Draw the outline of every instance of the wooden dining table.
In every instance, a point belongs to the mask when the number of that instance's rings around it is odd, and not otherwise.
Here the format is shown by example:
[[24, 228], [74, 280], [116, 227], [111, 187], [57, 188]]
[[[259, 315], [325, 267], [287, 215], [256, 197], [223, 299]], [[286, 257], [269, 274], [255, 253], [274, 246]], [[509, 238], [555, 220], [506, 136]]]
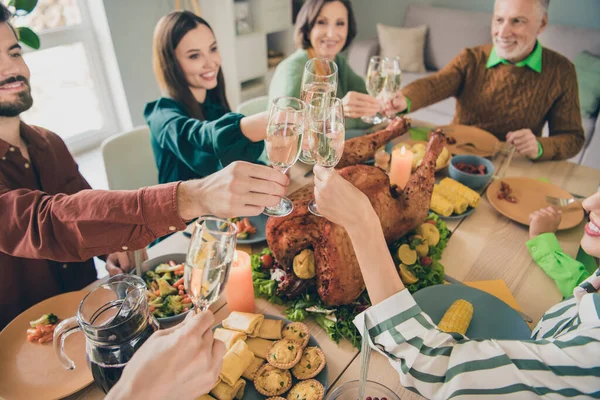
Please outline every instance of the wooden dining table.
[[[471, 214], [461, 219], [447, 221], [448, 228], [453, 232], [441, 260], [447, 274], [461, 281], [504, 280], [523, 312], [530, 316], [536, 324], [548, 308], [561, 301], [562, 297], [554, 282], [533, 261], [526, 246], [528, 235], [528, 227], [514, 222], [496, 211], [483, 195], [481, 205]], [[574, 194], [589, 196], [598, 190], [600, 182], [600, 171], [565, 161], [533, 162], [521, 156], [515, 156], [507, 172], [506, 177], [526, 177], [546, 180]], [[310, 319], [305, 322], [327, 356], [329, 392], [345, 382], [359, 379], [360, 366], [359, 350], [344, 340], [337, 344], [331, 340], [323, 329]], [[383, 356], [373, 351], [371, 358], [368, 378], [388, 387], [403, 399], [422, 399], [419, 395], [404, 389], [400, 382], [398, 374]], [[178, 232], [147, 251], [150, 258], [169, 253], [186, 253], [190, 239]], [[557, 236], [565, 253], [573, 257], [577, 254], [585, 223], [582, 221], [577, 227], [558, 232]], [[312, 182], [312, 176], [306, 176], [311, 167], [298, 163], [290, 171], [290, 192]], [[93, 384], [66, 398], [70, 400], [81, 399], [101, 399], [105, 396], [99, 387]], [[229, 315], [226, 294], [210, 307], [218, 323]], [[256, 312], [281, 316], [284, 308], [257, 298]], [[264, 242], [251, 246], [238, 246], [238, 248], [250, 252], [258, 252], [268, 245]], [[409, 135], [396, 140], [407, 140]]]

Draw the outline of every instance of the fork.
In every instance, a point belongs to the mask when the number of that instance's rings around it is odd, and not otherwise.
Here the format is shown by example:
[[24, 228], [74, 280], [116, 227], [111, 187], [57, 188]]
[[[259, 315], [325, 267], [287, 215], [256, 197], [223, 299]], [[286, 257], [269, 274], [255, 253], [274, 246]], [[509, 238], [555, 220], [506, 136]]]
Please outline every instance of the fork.
[[550, 204], [559, 207], [565, 207], [570, 205], [578, 201], [578, 199], [574, 198], [562, 198], [551, 196], [546, 196], [546, 201]]

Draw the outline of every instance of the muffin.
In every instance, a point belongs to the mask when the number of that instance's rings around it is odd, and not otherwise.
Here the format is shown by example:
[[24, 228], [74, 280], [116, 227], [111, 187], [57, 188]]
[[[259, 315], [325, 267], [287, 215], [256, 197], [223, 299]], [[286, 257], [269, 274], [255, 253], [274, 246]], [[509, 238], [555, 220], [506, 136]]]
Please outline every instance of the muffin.
[[287, 400], [322, 400], [324, 396], [324, 388], [322, 384], [318, 381], [314, 379], [308, 379], [310, 380], [305, 380], [298, 383], [291, 389], [287, 396]]
[[326, 361], [325, 355], [321, 349], [317, 347], [306, 347], [300, 360], [291, 370], [293, 376], [300, 380], [304, 380], [313, 378], [319, 374], [323, 369], [325, 367]]
[[308, 344], [310, 338], [310, 334], [308, 328], [305, 324], [298, 322], [293, 322], [284, 327], [282, 333], [283, 339], [290, 339], [295, 341], [299, 343], [304, 349]]
[[269, 364], [265, 364], [256, 373], [254, 381], [254, 386], [258, 392], [265, 396], [278, 396], [288, 391], [292, 384], [292, 376], [288, 370], [282, 370]]
[[290, 339], [283, 339], [273, 343], [267, 353], [267, 362], [272, 365], [278, 368], [287, 370], [295, 366], [300, 360], [303, 354], [303, 350], [299, 343]]

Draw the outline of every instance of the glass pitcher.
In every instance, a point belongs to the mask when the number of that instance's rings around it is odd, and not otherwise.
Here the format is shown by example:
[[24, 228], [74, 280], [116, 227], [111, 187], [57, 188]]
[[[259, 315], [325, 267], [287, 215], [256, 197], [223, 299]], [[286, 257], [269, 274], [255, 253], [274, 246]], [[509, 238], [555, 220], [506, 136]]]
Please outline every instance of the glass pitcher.
[[146, 300], [146, 284], [140, 277], [129, 275], [116, 275], [88, 294], [81, 302], [78, 308], [77, 315], [61, 322], [57, 327], [54, 334], [54, 350], [62, 366], [70, 371], [76, 367], [72, 360], [64, 352], [64, 342], [69, 335], [77, 331], [83, 331], [86, 337], [86, 357], [95, 382], [107, 393], [110, 389], [119, 379], [125, 366], [133, 355], [158, 327], [158, 323], [149, 311], [149, 307]]

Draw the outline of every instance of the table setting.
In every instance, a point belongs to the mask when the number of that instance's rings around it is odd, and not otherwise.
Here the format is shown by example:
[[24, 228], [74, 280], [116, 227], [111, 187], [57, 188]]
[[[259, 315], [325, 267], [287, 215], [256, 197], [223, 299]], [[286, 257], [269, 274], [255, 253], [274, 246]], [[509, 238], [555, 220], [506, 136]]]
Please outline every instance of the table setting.
[[[290, 176], [289, 192], [278, 206], [265, 209], [262, 215], [225, 219], [207, 216], [191, 223], [186, 231], [178, 232], [148, 249], [148, 258], [136, 274], [119, 275], [93, 283], [82, 291], [67, 293], [43, 301], [19, 315], [0, 334], [1, 397], [19, 399], [46, 398], [101, 399], [118, 380], [129, 359], [153, 332], [179, 324], [188, 314], [211, 310], [215, 315], [214, 336], [226, 342], [227, 351], [219, 381], [202, 400], [293, 398], [309, 391], [315, 400], [422, 398], [400, 384], [398, 374], [378, 352], [373, 352], [351, 321], [372, 304], [363, 286], [347, 284], [340, 265], [352, 265], [354, 254], [343, 254], [337, 261], [330, 255], [342, 253], [343, 244], [329, 245], [331, 223], [321, 216], [312, 192], [312, 166], [341, 167], [340, 174], [389, 211], [387, 221], [381, 221], [398, 274], [422, 310], [439, 326], [460, 311], [453, 309], [468, 303], [468, 322], [462, 328], [447, 328], [473, 339], [528, 339], [534, 326], [549, 307], [562, 299], [553, 281], [533, 262], [525, 246], [530, 213], [551, 204], [562, 209], [563, 217], [557, 236], [567, 254], [576, 254], [583, 229], [584, 213], [578, 198], [594, 193], [600, 182], [600, 171], [562, 161], [533, 163], [489, 133], [475, 127], [459, 125], [437, 126], [404, 118], [391, 119], [381, 115], [366, 120], [377, 125], [367, 130], [345, 130], [342, 101], [336, 99], [337, 67], [332, 61], [314, 59], [307, 62], [300, 98], [278, 97], [270, 105], [265, 151], [273, 168]], [[396, 62], [380, 60], [369, 67], [369, 88], [375, 97], [387, 87], [391, 91], [401, 82]], [[328, 260], [335, 282], [329, 293], [315, 285], [321, 260]], [[51, 325], [53, 344], [31, 341], [27, 335]], [[430, 183], [431, 190], [424, 203], [419, 196], [419, 178]], [[54, 324], [36, 324], [35, 319], [51, 313], [59, 318]], [[298, 247], [282, 246], [282, 237]], [[280, 385], [271, 385], [275, 375]]]

